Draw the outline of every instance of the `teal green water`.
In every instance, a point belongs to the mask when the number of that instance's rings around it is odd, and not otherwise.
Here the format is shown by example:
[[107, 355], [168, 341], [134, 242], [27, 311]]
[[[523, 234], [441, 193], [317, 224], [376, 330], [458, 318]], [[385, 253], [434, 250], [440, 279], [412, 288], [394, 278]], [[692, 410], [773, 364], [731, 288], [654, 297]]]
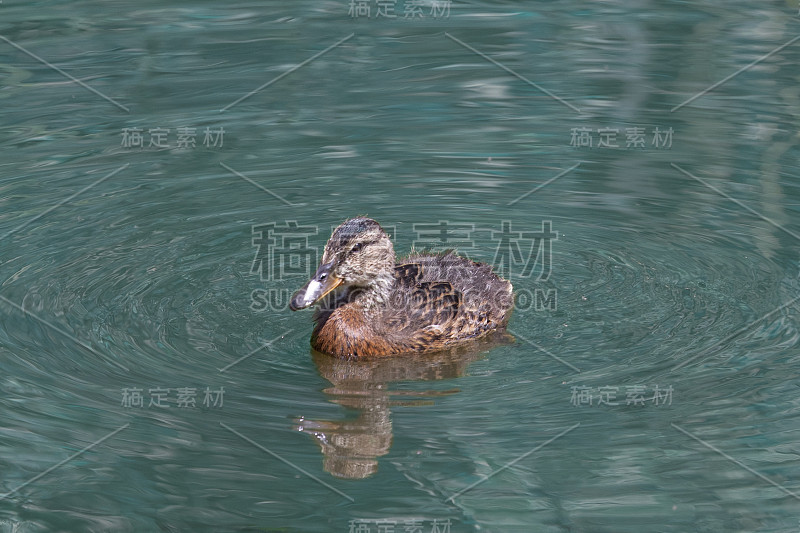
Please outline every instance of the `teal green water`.
[[[460, 3], [368, 2], [327, 1], [263, 2], [4, 2], [0, 16], [0, 532], [91, 531], [674, 532], [797, 531], [800, 527], [800, 434], [798, 301], [800, 74], [800, 19], [796, 2], [623, 3]], [[288, 311], [285, 296], [302, 285], [333, 225], [365, 213], [390, 228], [400, 255], [439, 236], [424, 233], [443, 221], [461, 252], [508, 272], [519, 298], [509, 326], [514, 341], [474, 346], [459, 353], [358, 364], [331, 360], [310, 351], [311, 313]], [[557, 232], [551, 263], [527, 261], [544, 220]]]

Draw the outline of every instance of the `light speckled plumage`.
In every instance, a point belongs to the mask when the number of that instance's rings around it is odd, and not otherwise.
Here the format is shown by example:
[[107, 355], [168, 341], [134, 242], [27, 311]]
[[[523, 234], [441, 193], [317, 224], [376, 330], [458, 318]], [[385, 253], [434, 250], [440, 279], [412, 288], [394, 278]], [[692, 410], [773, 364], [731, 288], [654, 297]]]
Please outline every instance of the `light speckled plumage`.
[[369, 218], [358, 217], [347, 221], [334, 231], [325, 248], [321, 264], [313, 278], [292, 297], [291, 308], [295, 310], [321, 302], [316, 313], [312, 344], [318, 351], [344, 358], [365, 358], [442, 349], [505, 327], [513, 304], [512, 284], [494, 274], [490, 266], [465, 259], [452, 252], [433, 254], [414, 253], [396, 262], [392, 243], [378, 223]]

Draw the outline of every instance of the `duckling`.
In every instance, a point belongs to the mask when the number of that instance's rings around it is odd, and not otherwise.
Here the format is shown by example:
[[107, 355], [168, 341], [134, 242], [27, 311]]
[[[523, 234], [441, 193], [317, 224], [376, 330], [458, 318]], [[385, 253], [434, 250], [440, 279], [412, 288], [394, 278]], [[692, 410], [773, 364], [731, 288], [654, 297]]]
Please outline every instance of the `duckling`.
[[334, 230], [325, 247], [321, 263], [313, 277], [293, 295], [289, 308], [294, 311], [320, 303], [314, 315], [315, 325], [310, 343], [318, 351], [341, 358], [360, 359], [391, 356], [406, 353], [439, 350], [506, 328], [513, 304], [512, 284], [493, 273], [491, 266], [471, 261], [452, 252], [429, 254], [414, 253], [398, 261], [390, 238], [374, 219], [357, 217], [346, 221]]

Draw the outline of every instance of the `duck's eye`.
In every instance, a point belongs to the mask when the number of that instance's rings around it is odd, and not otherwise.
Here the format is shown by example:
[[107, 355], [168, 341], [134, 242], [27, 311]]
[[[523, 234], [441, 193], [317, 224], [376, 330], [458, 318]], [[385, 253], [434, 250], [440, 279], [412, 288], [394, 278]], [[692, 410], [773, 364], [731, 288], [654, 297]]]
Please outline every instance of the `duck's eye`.
[[362, 243], [357, 243], [352, 247], [350, 252], [353, 253], [360, 251], [363, 248], [364, 244]]

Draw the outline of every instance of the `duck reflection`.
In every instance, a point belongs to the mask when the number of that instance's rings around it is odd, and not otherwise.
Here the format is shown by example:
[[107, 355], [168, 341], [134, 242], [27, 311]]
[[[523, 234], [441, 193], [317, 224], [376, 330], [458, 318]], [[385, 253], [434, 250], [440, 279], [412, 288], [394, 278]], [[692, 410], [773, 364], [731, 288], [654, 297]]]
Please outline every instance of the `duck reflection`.
[[326, 471], [337, 477], [362, 480], [378, 471], [378, 458], [389, 453], [393, 437], [391, 407], [432, 404], [434, 398], [457, 393], [459, 389], [416, 391], [391, 390], [392, 383], [408, 381], [435, 381], [463, 376], [470, 363], [483, 357], [491, 346], [509, 343], [511, 335], [499, 333], [474, 343], [444, 351], [365, 361], [346, 361], [312, 350], [312, 356], [320, 374], [333, 385], [324, 390], [331, 402], [359, 411], [357, 418], [340, 421], [297, 419], [295, 429], [313, 436], [320, 446], [324, 457], [323, 466]]

